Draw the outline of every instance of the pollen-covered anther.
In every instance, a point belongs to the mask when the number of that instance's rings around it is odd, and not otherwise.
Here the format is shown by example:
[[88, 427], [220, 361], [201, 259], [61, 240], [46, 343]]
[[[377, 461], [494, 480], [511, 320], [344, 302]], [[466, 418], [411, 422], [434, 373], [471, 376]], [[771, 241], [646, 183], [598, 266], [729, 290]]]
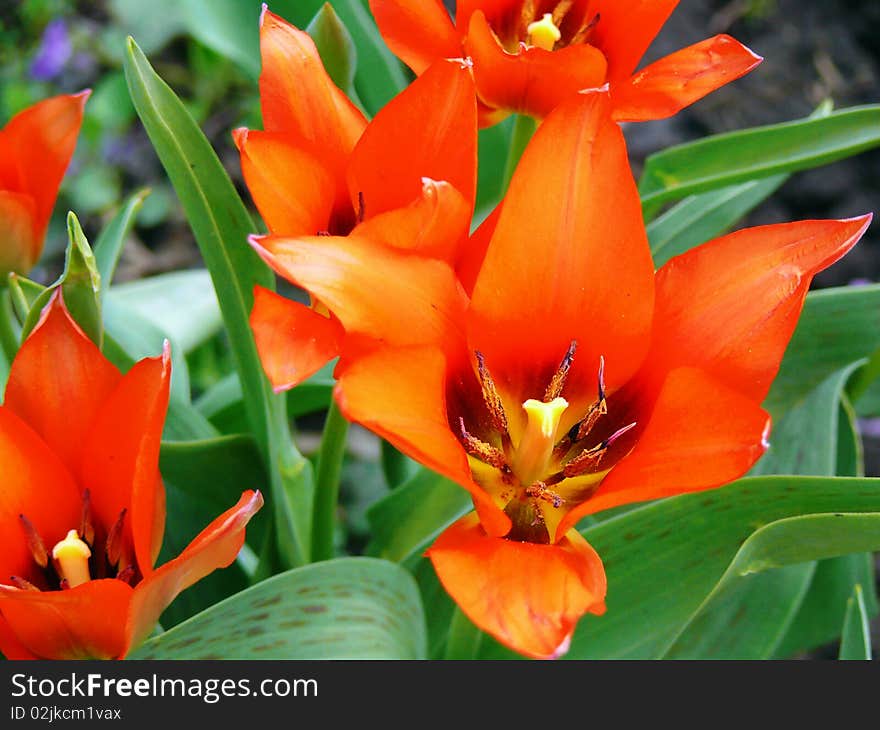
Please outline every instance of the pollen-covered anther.
[[589, 21], [585, 21], [582, 25], [569, 40], [569, 45], [576, 45], [585, 43], [600, 20], [600, 14], [596, 13]]
[[463, 444], [467, 453], [483, 462], [500, 470], [505, 471], [509, 471], [509, 467], [505, 456], [502, 451], [470, 434], [466, 428], [463, 418], [459, 418], [460, 433]]
[[574, 357], [577, 347], [577, 342], [573, 340], [570, 345], [563, 359], [558, 367], [545, 391], [543, 399], [545, 403], [549, 403], [556, 398], [561, 396], [570, 370], [573, 363]]
[[526, 488], [526, 495], [550, 503], [554, 508], [558, 508], [566, 501], [558, 494], [550, 490], [545, 482], [539, 481]]
[[108, 563], [112, 566], [117, 566], [122, 556], [124, 520], [128, 509], [122, 509], [117, 520], [111, 528], [107, 536], [105, 550]]
[[23, 514], [19, 514], [19, 520], [24, 530], [28, 548], [36, 564], [42, 568], [48, 567], [48, 552], [43, 541], [32, 522]]
[[90, 489], [85, 489], [82, 496], [82, 503], [80, 527], [79, 533], [83, 540], [90, 545], [94, 545], [94, 529], [91, 506], [90, 493]]
[[484, 402], [489, 413], [493, 429], [504, 437], [508, 435], [508, 422], [504, 406], [493, 379], [485, 363], [485, 358], [479, 350], [474, 352], [477, 362], [479, 378]]
[[74, 588], [90, 581], [89, 562], [91, 551], [89, 547], [79, 536], [77, 530], [70, 530], [65, 538], [57, 543], [52, 550], [52, 556], [56, 564], [58, 575], [67, 583], [69, 587]]
[[15, 575], [11, 575], [10, 578], [10, 583], [15, 587], [21, 590], [30, 591], [39, 591], [40, 589], [30, 582], [25, 579]]
[[527, 30], [527, 43], [529, 46], [538, 47], [548, 51], [552, 51], [556, 43], [560, 41], [562, 36], [561, 32], [554, 22], [553, 14], [549, 13], [544, 13], [542, 19], [529, 24]]
[[568, 462], [563, 468], [562, 473], [564, 477], [569, 478], [579, 476], [588, 472], [597, 467], [607, 451], [613, 443], [636, 426], [636, 421], [619, 429], [609, 437], [596, 446], [584, 450], [577, 456]]
[[581, 440], [588, 435], [600, 417], [607, 414], [608, 410], [607, 406], [606, 391], [604, 375], [605, 364], [604, 357], [600, 355], [600, 360], [597, 378], [598, 388], [597, 399], [592, 405], [586, 416], [578, 426], [577, 432], [573, 440], [576, 442]]

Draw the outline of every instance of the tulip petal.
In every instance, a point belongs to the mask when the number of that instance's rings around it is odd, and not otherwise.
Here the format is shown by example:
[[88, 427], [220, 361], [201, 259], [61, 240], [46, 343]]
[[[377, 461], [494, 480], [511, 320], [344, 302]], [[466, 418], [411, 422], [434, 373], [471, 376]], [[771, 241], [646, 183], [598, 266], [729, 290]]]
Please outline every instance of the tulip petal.
[[344, 333], [338, 321], [330, 317], [325, 316], [301, 303], [289, 300], [258, 285], [254, 289], [254, 304], [250, 317], [250, 322], [263, 368], [277, 393], [290, 389], [316, 372], [330, 360], [339, 355], [341, 341]]
[[0, 654], [8, 660], [31, 660], [40, 658], [30, 651], [18, 640], [13, 631], [0, 613]]
[[261, 17], [260, 39], [262, 67], [259, 83], [264, 126], [267, 131], [290, 135], [294, 142], [301, 141], [341, 177], [348, 156], [366, 126], [365, 118], [327, 74], [314, 43], [308, 34], [296, 28], [265, 9]]
[[96, 416], [88, 436], [80, 446], [82, 454], [82, 483], [90, 488], [92, 508], [99, 524], [111, 526], [117, 522], [123, 509], [127, 510], [124, 522], [125, 543], [134, 547], [134, 555], [126, 556], [128, 560], [135, 560], [143, 576], [149, 575], [161, 545], [165, 520], [164, 491], [158, 469], [159, 448], [168, 402], [171, 372], [170, 352], [167, 342], [163, 356], [141, 360], [125, 375]]
[[0, 482], [0, 524], [4, 525], [3, 549], [0, 553], [0, 582], [15, 574], [40, 586], [43, 578], [32, 558], [25, 535], [18, 516], [23, 515], [33, 524], [48, 550], [71, 530], [79, 527], [81, 508], [81, 500], [78, 487], [63, 464], [32, 429], [7, 406], [0, 406], [0, 463], [3, 467]]
[[473, 233], [467, 242], [460, 257], [457, 268], [457, 275], [464, 289], [468, 294], [472, 293], [492, 237], [499, 219], [503, 204], [503, 199]]
[[[253, 200], [270, 231], [290, 235], [315, 235], [330, 228], [331, 215], [337, 195], [337, 180], [319, 159], [309, 152], [295, 146], [283, 134], [244, 130], [237, 130], [235, 137], [241, 156], [242, 171]], [[343, 188], [342, 207], [350, 211], [347, 189]]]
[[592, 0], [587, 13], [588, 17], [600, 16], [589, 38], [589, 42], [604, 52], [608, 62], [608, 79], [613, 84], [626, 80], [633, 72], [649, 46], [678, 4], [679, 0]]
[[656, 274], [655, 337], [646, 366], [656, 380], [677, 366], [699, 367], [758, 402], [765, 398], [795, 327], [812, 277], [842, 257], [861, 237], [870, 223], [871, 215], [845, 220], [814, 220], [749, 228], [714, 240], [670, 260]]
[[36, 216], [34, 226], [35, 238], [41, 245], [62, 179], [73, 155], [82, 121], [84, 106], [91, 92], [85, 91], [77, 94], [57, 96], [38, 102], [14, 116], [0, 132], [0, 189], [27, 194], [35, 200]]
[[354, 235], [367, 238], [387, 246], [410, 251], [424, 257], [443, 260], [455, 267], [468, 234], [471, 217], [472, 204], [449, 183], [423, 178], [421, 195], [407, 207], [400, 208], [372, 217], [355, 229]]
[[447, 529], [427, 552], [443, 586], [471, 621], [511, 649], [534, 658], [555, 658], [565, 653], [576, 624], [584, 613], [603, 614], [605, 609], [606, 578], [602, 562], [591, 546], [575, 531], [571, 531], [556, 544], [549, 545], [512, 541], [487, 536], [474, 515], [467, 515]]
[[643, 121], [669, 117], [724, 85], [741, 77], [759, 65], [763, 59], [730, 36], [719, 35], [676, 52], [646, 67], [628, 81], [622, 81], [613, 88], [614, 116], [617, 121]]
[[254, 248], [277, 273], [305, 289], [336, 316], [349, 334], [360, 334], [390, 345], [403, 345], [461, 341], [460, 327], [465, 301], [452, 269], [444, 262], [410, 255], [360, 237], [317, 237], [293, 239], [269, 236], [250, 239]]
[[506, 534], [510, 528], [510, 520], [473, 481], [464, 449], [449, 427], [445, 398], [447, 360], [439, 349], [427, 347], [384, 348], [358, 358], [341, 373], [335, 392], [340, 409], [347, 419], [359, 423], [387, 440], [416, 460], [468, 489], [487, 530], [492, 534]]
[[36, 202], [30, 195], [0, 189], [0, 275], [4, 280], [8, 272], [27, 273], [38, 260], [42, 247], [42, 239], [38, 237], [35, 230], [36, 220]]
[[0, 584], [0, 612], [17, 640], [32, 654], [43, 659], [108, 659], [121, 658], [126, 647], [126, 622], [132, 597], [132, 588], [124, 582], [114, 579], [91, 581], [72, 589], [46, 592], [21, 590]]
[[448, 182], [473, 204], [476, 186], [477, 122], [476, 99], [469, 64], [460, 60], [440, 60], [382, 109], [367, 128], [353, 152], [349, 169], [349, 188], [354, 202], [362, 193], [365, 215], [369, 217], [407, 205], [422, 193], [423, 177]]
[[610, 119], [608, 93], [592, 92], [568, 100], [544, 121], [526, 150], [513, 178], [474, 288], [469, 316], [469, 343], [484, 354], [490, 370], [503, 391], [520, 399], [540, 397], [572, 341], [579, 344], [564, 396], [570, 402], [579, 394], [590, 401], [595, 395], [599, 358], [604, 355], [607, 386], [611, 392], [629, 378], [641, 363], [649, 343], [653, 301], [653, 269], [641, 215], [641, 207], [628, 164], [624, 142], [618, 126]]
[[65, 307], [59, 290], [53, 297], [43, 314], [41, 321], [22, 345], [12, 365], [6, 390], [5, 405], [32, 427], [66, 465], [71, 474], [78, 475], [83, 443], [102, 404], [121, 380], [122, 376], [71, 318]]
[[136, 586], [132, 600], [131, 613], [127, 629], [128, 637], [126, 653], [141, 643], [149, 634], [165, 608], [183, 591], [215, 570], [229, 566], [235, 559], [244, 543], [246, 526], [250, 519], [263, 505], [262, 494], [250, 490], [243, 493], [238, 503], [217, 518], [200, 533], [184, 550], [178, 557], [164, 564]]
[[557, 530], [557, 535], [564, 534], [584, 516], [610, 507], [718, 487], [743, 475], [765, 453], [770, 425], [769, 415], [753, 400], [732, 389], [703, 371], [695, 368], [679, 368], [669, 374], [633, 450], [616, 464], [591, 498], [567, 514]]
[[499, 43], [482, 12], [478, 11], [471, 18], [465, 49], [473, 61], [477, 92], [481, 101], [490, 107], [512, 110], [540, 118], [545, 117], [563, 100], [581, 90], [602, 86], [606, 79], [606, 61], [604, 55], [591, 45], [574, 45], [551, 52], [537, 47], [524, 48], [515, 54], [508, 53]]
[[457, 57], [461, 54], [459, 39], [449, 15], [441, 0], [370, 0], [370, 8], [384, 40], [394, 54], [410, 67], [417, 75], [422, 73], [437, 59]]

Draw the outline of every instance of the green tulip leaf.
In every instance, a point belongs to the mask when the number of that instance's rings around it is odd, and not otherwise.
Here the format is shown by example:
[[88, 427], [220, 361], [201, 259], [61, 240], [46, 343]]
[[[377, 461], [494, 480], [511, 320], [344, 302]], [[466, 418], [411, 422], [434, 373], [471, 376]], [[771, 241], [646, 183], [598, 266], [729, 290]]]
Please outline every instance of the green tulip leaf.
[[872, 656], [869, 621], [861, 585], [855, 584], [852, 595], [848, 601], [846, 613], [843, 625], [839, 654], [839, 660], [870, 660]]
[[119, 260], [123, 250], [126, 238], [132, 227], [136, 217], [149, 193], [149, 189], [144, 189], [136, 192], [128, 198], [108, 224], [104, 228], [95, 243], [94, 254], [102, 285], [101, 290], [102, 300], [109, 288]]

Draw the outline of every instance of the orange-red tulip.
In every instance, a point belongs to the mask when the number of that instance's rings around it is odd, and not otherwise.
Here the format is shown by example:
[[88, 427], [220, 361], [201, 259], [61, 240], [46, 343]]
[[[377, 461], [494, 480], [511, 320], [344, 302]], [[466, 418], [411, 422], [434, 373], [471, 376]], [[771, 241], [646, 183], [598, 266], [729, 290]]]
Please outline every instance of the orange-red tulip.
[[10, 271], [25, 274], [36, 264], [42, 252], [46, 230], [62, 179], [73, 154], [83, 117], [83, 108], [91, 91], [85, 91], [77, 94], [52, 97], [31, 106], [14, 116], [0, 132], [0, 281], [4, 281]]
[[635, 72], [638, 63], [679, 0], [458, 0], [454, 24], [441, 0], [370, 0], [371, 9], [389, 48], [419, 75], [437, 58], [464, 56], [472, 57], [484, 126], [495, 124], [513, 111], [543, 118], [565, 98], [580, 90], [610, 84], [616, 118], [620, 121], [639, 121], [670, 116], [716, 89], [752, 70], [762, 59], [728, 35], [719, 35], [678, 51]]
[[[414, 251], [455, 263], [460, 255], [473, 209], [476, 183], [477, 108], [472, 76], [467, 63], [439, 61], [381, 110], [370, 124], [330, 79], [309, 36], [265, 9], [261, 21], [262, 71], [259, 84], [265, 131], [236, 130], [244, 176], [256, 205], [272, 234], [299, 238], [319, 247], [325, 240], [331, 246], [335, 236], [350, 237], [352, 247], [365, 238], [378, 239], [391, 248]], [[257, 287], [251, 322], [264, 367], [275, 389], [284, 390], [303, 380], [339, 354], [342, 333], [337, 319], [320, 306], [308, 307]], [[271, 251], [257, 245], [257, 250], [282, 276], [286, 273]]]
[[158, 468], [159, 445], [169, 396], [170, 360], [168, 349], [160, 357], [140, 361], [123, 377], [73, 321], [56, 294], [36, 329], [23, 344], [12, 365], [0, 416], [0, 462], [3, 466], [0, 505], [0, 648], [8, 659], [122, 658], [149, 634], [165, 607], [182, 591], [216, 569], [230, 565], [243, 544], [245, 525], [263, 502], [260, 492], [246, 491], [237, 505], [214, 520], [176, 559], [154, 568], [164, 533], [166, 500]]
[[586, 612], [603, 613], [606, 585], [602, 561], [574, 528], [582, 516], [608, 507], [720, 486], [744, 474], [765, 451], [770, 422], [761, 407], [798, 319], [812, 276], [844, 255], [864, 233], [871, 216], [847, 220], [816, 220], [751, 228], [713, 240], [671, 260], [655, 273], [622, 135], [613, 119], [607, 91], [572, 96], [545, 120], [525, 152], [500, 211], [472, 237], [474, 281], [464, 286], [447, 262], [405, 253], [368, 239], [294, 240], [271, 236], [259, 242], [291, 280], [308, 290], [337, 317], [343, 329], [336, 397], [344, 413], [394, 443], [401, 450], [470, 490], [477, 511], [449, 527], [428, 552], [442, 584], [473, 622], [511, 648], [534, 658], [563, 654], [577, 621]]

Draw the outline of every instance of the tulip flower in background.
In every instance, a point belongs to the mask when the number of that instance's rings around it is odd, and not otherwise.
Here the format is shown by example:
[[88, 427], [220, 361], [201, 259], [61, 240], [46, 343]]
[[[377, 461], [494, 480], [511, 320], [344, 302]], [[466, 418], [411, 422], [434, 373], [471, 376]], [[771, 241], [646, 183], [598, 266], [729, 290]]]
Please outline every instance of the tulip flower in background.
[[655, 62], [636, 73], [636, 66], [679, 0], [459, 0], [453, 24], [441, 0], [370, 0], [370, 7], [385, 40], [393, 52], [419, 75], [437, 58], [464, 56], [472, 57], [483, 126], [497, 123], [513, 111], [542, 119], [565, 98], [582, 89], [610, 84], [616, 120], [639, 121], [668, 117], [711, 92], [751, 71], [762, 59], [728, 35], [718, 35], [681, 50]]
[[[322, 246], [326, 241], [328, 256], [337, 243], [347, 249], [347, 256], [370, 256], [367, 239], [380, 241], [387, 248], [421, 253], [456, 264], [467, 238], [467, 229], [475, 204], [477, 131], [476, 106], [470, 67], [464, 62], [440, 60], [368, 123], [329, 78], [309, 36], [264, 9], [261, 22], [262, 73], [260, 83], [265, 131], [236, 130], [244, 175], [255, 202], [272, 234], [301, 238], [317, 248], [315, 263], [320, 266]], [[340, 354], [342, 331], [336, 319], [319, 306], [310, 308], [257, 286], [251, 323], [266, 372], [277, 391], [292, 387]], [[282, 276], [288, 276], [280, 252], [255, 243], [258, 252]], [[379, 277], [375, 283], [377, 293], [384, 285]]]
[[73, 322], [59, 293], [55, 294], [37, 327], [22, 346], [13, 363], [0, 416], [0, 457], [3, 485], [0, 518], [3, 546], [0, 573], [0, 650], [8, 659], [122, 658], [148, 636], [163, 610], [179, 593], [214, 570], [231, 564], [243, 543], [246, 523], [264, 502], [259, 492], [245, 491], [238, 504], [217, 518], [176, 558], [155, 569], [165, 527], [165, 495], [158, 469], [159, 444], [169, 396], [170, 358], [168, 347], [160, 357], [141, 360], [125, 375], [120, 374]]
[[9, 272], [25, 274], [36, 264], [42, 252], [46, 230], [62, 179], [73, 155], [83, 116], [84, 105], [91, 92], [87, 90], [77, 94], [56, 96], [37, 103], [14, 116], [0, 132], [0, 281], [4, 281]]
[[[480, 232], [489, 242], [469, 298], [445, 262], [420, 256], [403, 257], [376, 247], [371, 256], [352, 256], [343, 239], [300, 241], [269, 236], [258, 244], [273, 253], [275, 265], [333, 313], [356, 346], [342, 352], [335, 395], [345, 416], [377, 432], [411, 456], [470, 490], [477, 511], [447, 529], [428, 552], [442, 584], [472, 621], [506, 645], [533, 658], [564, 654], [576, 621], [586, 612], [603, 613], [606, 584], [601, 560], [573, 527], [582, 516], [610, 507], [720, 486], [743, 475], [765, 451], [770, 422], [761, 406], [792, 333], [813, 275], [843, 256], [864, 233], [871, 216], [841, 221], [809, 221], [748, 229], [711, 241], [669, 262], [655, 275], [623, 141], [608, 93], [592, 91], [565, 102], [545, 121], [523, 156], [492, 232]], [[376, 277], [386, 282], [380, 302], [369, 298]]]

